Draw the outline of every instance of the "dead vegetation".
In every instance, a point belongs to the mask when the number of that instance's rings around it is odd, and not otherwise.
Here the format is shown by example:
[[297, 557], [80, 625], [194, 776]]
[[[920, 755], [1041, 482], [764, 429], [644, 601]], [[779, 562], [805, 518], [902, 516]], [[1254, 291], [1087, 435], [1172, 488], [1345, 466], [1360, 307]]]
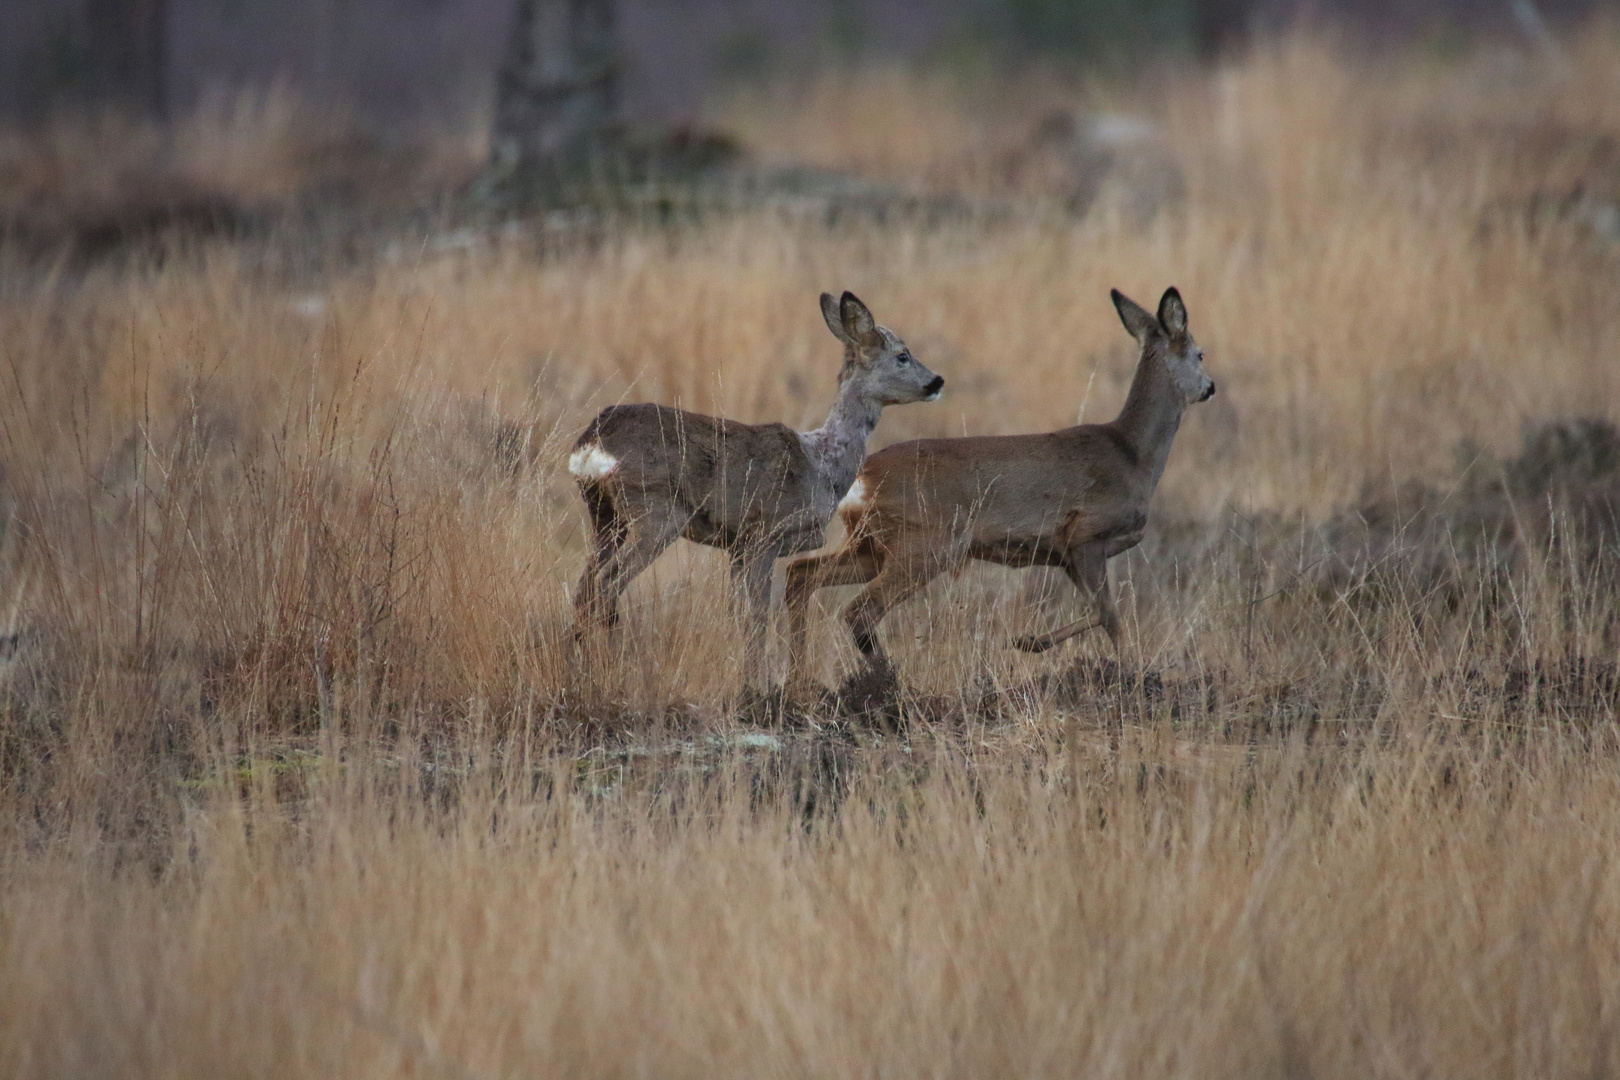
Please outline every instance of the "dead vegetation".
[[[1226, 69], [1125, 88], [1019, 84], [974, 97], [882, 72], [727, 106], [719, 115], [767, 166], [788, 155], [895, 188], [1006, 204], [1012, 213], [854, 221], [770, 206], [664, 224], [565, 220], [396, 231], [368, 252], [318, 248], [319, 232], [169, 237], [115, 260], [42, 261], [22, 244], [0, 250], [0, 1011], [0, 1070], [9, 1075], [974, 1075], [1602, 1075], [1616, 1068], [1617, 583], [1616, 248], [1579, 213], [1547, 212], [1538, 191], [1611, 199], [1585, 165], [1620, 134], [1620, 42], [1600, 23], [1556, 72], [1487, 52], [1463, 61], [1353, 59], [1318, 40], [1281, 41]], [[1003, 646], [1076, 610], [1063, 593], [1033, 605], [1018, 574], [985, 568], [936, 584], [882, 628], [902, 680], [898, 698], [831, 702], [767, 731], [737, 721], [740, 662], [719, 559], [673, 549], [630, 589], [619, 643], [587, 676], [571, 648], [569, 591], [584, 560], [583, 522], [562, 461], [587, 419], [613, 400], [656, 400], [717, 414], [811, 427], [841, 363], [813, 304], [819, 291], [849, 287], [873, 302], [948, 385], [941, 403], [885, 418], [873, 446], [916, 436], [1041, 430], [1113, 413], [1131, 374], [1107, 288], [1153, 294], [1176, 284], [1222, 393], [1186, 420], [1139, 549], [1113, 567], [1126, 644], [1120, 660], [1090, 641], [1035, 659]], [[1081, 207], [1059, 150], [1011, 177], [1007, 148], [1053, 113], [1139, 116], [1182, 184], [1141, 214], [1098, 172]], [[853, 666], [827, 603], [814, 616], [828, 684]]]

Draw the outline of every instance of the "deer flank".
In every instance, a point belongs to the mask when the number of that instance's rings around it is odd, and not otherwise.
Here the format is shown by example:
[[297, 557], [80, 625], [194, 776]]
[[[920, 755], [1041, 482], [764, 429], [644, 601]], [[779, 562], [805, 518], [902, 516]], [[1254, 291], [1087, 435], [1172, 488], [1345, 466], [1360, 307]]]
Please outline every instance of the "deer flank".
[[830, 585], [865, 584], [842, 615], [856, 644], [873, 668], [889, 668], [875, 630], [886, 613], [945, 571], [955, 572], [974, 559], [1018, 567], [1057, 566], [1095, 603], [1095, 615], [1049, 633], [1016, 639], [1014, 646], [1037, 652], [1100, 625], [1118, 647], [1120, 623], [1108, 587], [1107, 560], [1141, 541], [1148, 504], [1162, 474], [1185, 407], [1213, 396], [1215, 383], [1202, 369], [1202, 352], [1188, 331], [1185, 307], [1176, 289], [1166, 290], [1155, 316], [1116, 291], [1111, 294], [1121, 320], [1139, 344], [1138, 366], [1125, 404], [1116, 420], [1039, 434], [911, 441], [892, 446], [867, 459], [840, 507], [850, 538], [839, 551], [794, 560], [788, 567], [786, 600], [790, 621], [790, 689], [811, 691], [807, 652], [808, 603], [815, 590]]
[[864, 456], [866, 442], [886, 405], [937, 399], [944, 381], [917, 361], [897, 334], [876, 324], [866, 306], [850, 292], [837, 299], [824, 293], [820, 301], [826, 325], [845, 347], [838, 394], [824, 425], [804, 434], [777, 423], [752, 425], [655, 404], [616, 405], [603, 410], [582, 434], [568, 460], [592, 520], [592, 549], [575, 595], [577, 637], [594, 625], [613, 626], [621, 593], [674, 540], [681, 537], [728, 551], [737, 596], [746, 598], [745, 683], [751, 693], [763, 685], [772, 565], [776, 557], [811, 550], [823, 544], [825, 526], [846, 494]]

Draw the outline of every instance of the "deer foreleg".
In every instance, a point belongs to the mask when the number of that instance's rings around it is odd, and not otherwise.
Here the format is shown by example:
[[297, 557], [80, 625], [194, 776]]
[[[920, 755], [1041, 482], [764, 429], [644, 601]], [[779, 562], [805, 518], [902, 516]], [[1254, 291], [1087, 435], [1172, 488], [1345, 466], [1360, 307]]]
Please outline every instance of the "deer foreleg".
[[733, 551], [731, 558], [731, 571], [734, 595], [738, 605], [744, 632], [744, 663], [743, 680], [745, 690], [761, 690], [767, 687], [766, 658], [769, 629], [770, 597], [774, 550]]
[[1111, 595], [1107, 570], [1108, 549], [1100, 544], [1086, 544], [1066, 558], [1063, 568], [1077, 588], [1092, 600], [1096, 608], [1094, 616], [1077, 620], [1046, 634], [1021, 636], [1013, 640], [1012, 646], [1028, 653], [1040, 653], [1094, 628], [1102, 627], [1117, 650], [1120, 640], [1120, 622]]
[[1093, 617], [1075, 621], [1047, 634], [1037, 635], [1025, 635], [1014, 638], [1011, 643], [1014, 648], [1029, 653], [1036, 654], [1046, 651], [1067, 640], [1099, 626], [1100, 622]]

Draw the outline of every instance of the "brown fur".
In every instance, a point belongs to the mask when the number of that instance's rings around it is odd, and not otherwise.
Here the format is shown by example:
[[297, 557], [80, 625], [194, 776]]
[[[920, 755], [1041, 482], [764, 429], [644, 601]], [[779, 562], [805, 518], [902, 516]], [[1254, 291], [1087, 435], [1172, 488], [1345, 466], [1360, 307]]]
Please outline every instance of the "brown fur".
[[838, 552], [795, 560], [788, 568], [787, 603], [790, 619], [790, 683], [805, 688], [808, 600], [815, 590], [828, 585], [867, 584], [844, 613], [856, 645], [874, 666], [888, 666], [875, 629], [885, 614], [940, 574], [976, 559], [1018, 567], [1041, 565], [1063, 568], [1079, 590], [1095, 599], [1097, 617], [1044, 636], [1018, 639], [1016, 646], [1037, 652], [1099, 624], [1117, 644], [1120, 623], [1108, 587], [1106, 560], [1141, 541], [1147, 506], [1161, 474], [1184, 407], [1213, 393], [1214, 388], [1199, 366], [1201, 354], [1188, 331], [1179, 293], [1167, 290], [1157, 318], [1116, 292], [1116, 309], [1142, 347], [1137, 372], [1124, 408], [1114, 421], [1037, 434], [914, 441], [895, 445], [868, 458], [859, 475], [860, 500], [843, 510], [852, 540]]
[[678, 536], [725, 550], [730, 555], [733, 580], [748, 603], [745, 679], [751, 688], [762, 682], [772, 567], [777, 557], [817, 549], [824, 541], [824, 529], [858, 469], [868, 437], [885, 405], [936, 398], [944, 381], [915, 360], [899, 337], [876, 323], [860, 300], [847, 291], [840, 300], [824, 294], [821, 305], [829, 329], [846, 345], [838, 398], [822, 428], [802, 434], [778, 423], [751, 425], [651, 403], [612, 406], [602, 411], [577, 441], [570, 467], [576, 471], [592, 522], [593, 548], [575, 595], [577, 635], [593, 622], [616, 623], [618, 595]]
[[597, 443], [624, 463], [615, 475], [611, 513], [614, 518], [633, 518], [652, 512], [686, 517], [679, 536], [725, 549], [741, 544], [770, 546], [783, 555], [820, 547], [824, 522], [816, 522], [811, 511], [816, 474], [797, 432], [780, 423], [752, 425], [656, 404], [644, 403], [607, 407], [579, 438], [575, 448]]

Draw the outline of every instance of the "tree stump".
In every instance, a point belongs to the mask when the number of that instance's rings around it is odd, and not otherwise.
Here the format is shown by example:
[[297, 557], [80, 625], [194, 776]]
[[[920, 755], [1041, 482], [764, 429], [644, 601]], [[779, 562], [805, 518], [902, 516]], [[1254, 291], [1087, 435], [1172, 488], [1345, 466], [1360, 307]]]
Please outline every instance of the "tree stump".
[[593, 174], [609, 166], [622, 133], [618, 84], [621, 65], [614, 0], [520, 0], [497, 79], [497, 93], [489, 168], [481, 185], [489, 193], [521, 201], [568, 202], [591, 182]]

